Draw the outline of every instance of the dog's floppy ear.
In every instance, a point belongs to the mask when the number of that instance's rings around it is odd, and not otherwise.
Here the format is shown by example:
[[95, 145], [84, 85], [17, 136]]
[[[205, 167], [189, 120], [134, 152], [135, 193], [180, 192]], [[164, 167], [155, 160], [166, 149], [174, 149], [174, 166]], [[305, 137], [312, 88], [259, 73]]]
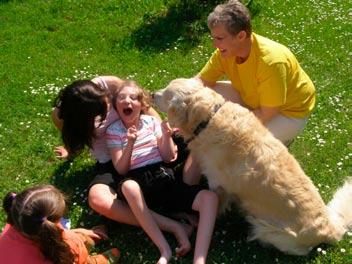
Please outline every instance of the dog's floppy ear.
[[170, 102], [167, 113], [168, 116], [168, 120], [171, 126], [176, 127], [181, 127], [186, 121], [187, 123], [187, 105], [182, 98], [175, 96]]

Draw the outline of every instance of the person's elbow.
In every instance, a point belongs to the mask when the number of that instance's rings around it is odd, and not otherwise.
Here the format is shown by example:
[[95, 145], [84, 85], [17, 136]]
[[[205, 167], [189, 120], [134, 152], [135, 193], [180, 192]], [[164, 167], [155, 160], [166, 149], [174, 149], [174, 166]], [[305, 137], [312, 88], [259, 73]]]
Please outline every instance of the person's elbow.
[[202, 78], [200, 74], [197, 74], [194, 78], [200, 81], [201, 83], [202, 81], [203, 86], [209, 87], [210, 88], [214, 88], [216, 84], [216, 82], [212, 82], [204, 79], [205, 78]]
[[161, 153], [162, 158], [164, 162], [169, 163], [175, 161], [177, 158], [177, 151], [170, 151], [172, 152], [165, 153]]
[[177, 156], [177, 152], [172, 152], [174, 153], [171, 153], [169, 158], [169, 162], [172, 162], [176, 160], [178, 155]]
[[128, 171], [128, 170], [125, 169], [123, 165], [122, 167], [122, 163], [121, 165], [118, 161], [112, 160], [113, 165], [115, 169], [119, 175], [126, 175]]
[[115, 170], [117, 171], [119, 175], [123, 175], [122, 176], [127, 174], [128, 170], [126, 170], [122, 168], [119, 166], [115, 166]]
[[58, 107], [54, 107], [51, 113], [51, 117], [54, 124], [59, 130], [62, 130], [63, 125], [63, 121], [64, 120], [60, 119], [59, 114], [60, 109]]

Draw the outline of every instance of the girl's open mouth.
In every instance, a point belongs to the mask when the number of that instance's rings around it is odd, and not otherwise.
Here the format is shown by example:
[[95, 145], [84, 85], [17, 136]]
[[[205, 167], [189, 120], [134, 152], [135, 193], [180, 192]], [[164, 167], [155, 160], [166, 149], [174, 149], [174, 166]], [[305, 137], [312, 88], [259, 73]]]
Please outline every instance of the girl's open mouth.
[[133, 110], [133, 109], [129, 107], [124, 109], [123, 108], [123, 113], [127, 116], [131, 114], [132, 114]]

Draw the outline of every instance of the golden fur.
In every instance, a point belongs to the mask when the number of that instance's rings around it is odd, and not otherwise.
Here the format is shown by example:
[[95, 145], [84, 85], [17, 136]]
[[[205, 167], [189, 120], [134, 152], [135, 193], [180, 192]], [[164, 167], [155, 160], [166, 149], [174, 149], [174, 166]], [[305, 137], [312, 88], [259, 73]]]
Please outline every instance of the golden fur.
[[[288, 152], [287, 148], [266, 129], [253, 113], [240, 105], [225, 101], [222, 96], [193, 79], [175, 79], [167, 87], [154, 95], [154, 100], [157, 107], [163, 111], [167, 110], [168, 118], [171, 125], [180, 129], [180, 134], [187, 140], [191, 140], [188, 146], [194, 158], [198, 161], [203, 174], [207, 177], [210, 189], [217, 191], [220, 197], [225, 197], [224, 201], [237, 201], [239, 205], [245, 211], [248, 221], [254, 226], [250, 239], [257, 239], [262, 242], [271, 244], [280, 250], [289, 254], [304, 255], [308, 253], [312, 247], [324, 242], [329, 243], [340, 240], [352, 222], [352, 181], [350, 180], [338, 191], [329, 206], [325, 205], [317, 189], [292, 155]], [[193, 133], [199, 123], [208, 120], [207, 126], [197, 135]], [[214, 112], [215, 105], [222, 105], [218, 111]]]

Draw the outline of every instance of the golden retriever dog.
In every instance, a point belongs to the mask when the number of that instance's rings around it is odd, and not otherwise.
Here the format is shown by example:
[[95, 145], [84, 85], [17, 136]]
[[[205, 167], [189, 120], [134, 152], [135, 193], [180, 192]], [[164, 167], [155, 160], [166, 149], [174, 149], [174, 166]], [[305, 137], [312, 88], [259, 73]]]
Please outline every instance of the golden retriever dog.
[[223, 97], [210, 88], [203, 87], [201, 83], [194, 79], [175, 79], [165, 89], [158, 92], [154, 95], [154, 101], [157, 108], [166, 112], [171, 126], [179, 128], [181, 134], [188, 143], [188, 147], [200, 166], [203, 173], [207, 178], [210, 189], [220, 192], [220, 198], [224, 195], [230, 200], [236, 201], [246, 214], [246, 218], [253, 227], [250, 240], [257, 239], [263, 243], [270, 244], [286, 253], [296, 255], [305, 255], [314, 247], [321, 243], [330, 243], [340, 240], [351, 226], [352, 222], [352, 179], [347, 180], [344, 186], [338, 190], [329, 204], [325, 205], [317, 189], [296, 160], [288, 151], [286, 147], [267, 130], [251, 111], [237, 104], [225, 101]]

